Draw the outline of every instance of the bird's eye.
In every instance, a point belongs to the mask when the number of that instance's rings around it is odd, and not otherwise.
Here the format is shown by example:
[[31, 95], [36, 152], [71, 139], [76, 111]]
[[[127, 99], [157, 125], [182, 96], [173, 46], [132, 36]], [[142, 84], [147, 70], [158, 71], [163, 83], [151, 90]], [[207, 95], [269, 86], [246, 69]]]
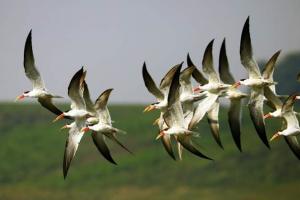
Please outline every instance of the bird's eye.
[[26, 94], [30, 92], [31, 91], [25, 91], [24, 94]]
[[240, 81], [243, 81], [247, 79], [245, 79], [240, 79]]

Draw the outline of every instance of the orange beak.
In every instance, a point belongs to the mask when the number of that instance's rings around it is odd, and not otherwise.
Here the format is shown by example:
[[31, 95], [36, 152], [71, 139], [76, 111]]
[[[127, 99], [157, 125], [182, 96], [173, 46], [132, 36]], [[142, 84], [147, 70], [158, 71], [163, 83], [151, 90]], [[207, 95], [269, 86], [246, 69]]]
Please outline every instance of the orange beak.
[[22, 95], [16, 97], [15, 101], [21, 100], [25, 98], [25, 97], [22, 93]]
[[52, 121], [53, 123], [59, 120], [64, 118], [64, 114], [63, 113], [59, 115]]
[[147, 112], [151, 111], [155, 109], [155, 106], [151, 105], [150, 105], [146, 107], [143, 112]]
[[200, 92], [201, 90], [199, 86], [198, 86], [194, 88], [193, 87], [193, 92]]
[[161, 131], [156, 138], [157, 141], [159, 139], [166, 134], [165, 133], [164, 131]]
[[233, 84], [232, 86], [233, 88], [237, 88], [242, 84], [240, 82], [237, 82]]
[[81, 132], [85, 132], [84, 133], [90, 130], [90, 128], [88, 127], [83, 127], [81, 130]]
[[275, 139], [277, 139], [281, 136], [278, 132], [274, 134], [270, 140], [271, 141]]
[[265, 117], [263, 117], [264, 119], [271, 118], [272, 117], [270, 113], [267, 114], [263, 116]]

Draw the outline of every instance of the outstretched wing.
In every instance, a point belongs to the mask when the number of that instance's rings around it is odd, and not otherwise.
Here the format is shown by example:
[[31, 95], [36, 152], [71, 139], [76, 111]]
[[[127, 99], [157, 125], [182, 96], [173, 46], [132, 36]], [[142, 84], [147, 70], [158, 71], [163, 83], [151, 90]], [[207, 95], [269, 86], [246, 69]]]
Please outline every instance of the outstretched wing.
[[220, 104], [219, 101], [216, 101], [212, 107], [211, 110], [208, 111], [207, 117], [210, 128], [213, 136], [218, 145], [223, 149], [225, 149], [224, 148], [221, 141], [220, 137], [219, 124], [218, 117]]
[[245, 67], [249, 74], [249, 77], [254, 79], [262, 77], [258, 66], [256, 61], [253, 56], [253, 54], [251, 40], [249, 28], [249, 17], [248, 17], [244, 25], [241, 37], [240, 48], [240, 57], [242, 65]]
[[267, 147], [270, 148], [266, 133], [265, 126], [265, 124], [263, 116], [263, 103], [264, 101], [263, 88], [252, 88], [251, 94], [248, 106], [250, 113], [251, 118], [254, 125], [257, 133], [260, 138]]
[[[45, 108], [56, 115], [58, 115], [62, 114], [62, 111], [57, 108], [52, 102], [52, 97], [48, 96], [44, 97], [40, 97], [38, 98], [38, 102]], [[63, 118], [70, 119], [72, 118], [66, 116]]]
[[112, 157], [109, 149], [105, 142], [105, 138], [103, 137], [105, 137], [102, 133], [98, 133], [94, 131], [92, 133], [92, 138], [95, 145], [99, 151], [104, 157], [107, 160], [111, 163], [117, 165], [117, 164]]
[[154, 81], [148, 71], [146, 65], [146, 63], [144, 62], [142, 71], [144, 83], [148, 91], [152, 94], [158, 99], [164, 99], [164, 95], [163, 94], [156, 85]]
[[82, 137], [84, 133], [82, 132], [81, 131], [81, 130], [84, 126], [84, 121], [81, 121], [77, 120], [77, 121], [72, 123], [71, 130], [70, 128], [68, 138], [66, 142], [64, 155], [63, 166], [63, 172], [64, 178], [66, 178], [68, 173], [68, 170], [73, 159], [75, 155]]
[[212, 52], [213, 44], [214, 40], [212, 40], [207, 46], [205, 50], [202, 62], [203, 70], [204, 73], [208, 76], [209, 82], [214, 83], [219, 83], [220, 81], [218, 75], [215, 70], [214, 68]]
[[44, 89], [45, 87], [45, 86], [39, 72], [36, 67], [33, 53], [32, 46], [32, 31], [30, 30], [25, 43], [24, 55], [24, 59], [23, 63], [25, 71], [25, 73], [28, 79], [32, 82], [34, 90], [35, 89]]
[[224, 37], [220, 51], [219, 58], [219, 71], [220, 77], [223, 82], [227, 84], [234, 84], [235, 82], [235, 80], [229, 69], [229, 65], [227, 56], [226, 51], [226, 42]]

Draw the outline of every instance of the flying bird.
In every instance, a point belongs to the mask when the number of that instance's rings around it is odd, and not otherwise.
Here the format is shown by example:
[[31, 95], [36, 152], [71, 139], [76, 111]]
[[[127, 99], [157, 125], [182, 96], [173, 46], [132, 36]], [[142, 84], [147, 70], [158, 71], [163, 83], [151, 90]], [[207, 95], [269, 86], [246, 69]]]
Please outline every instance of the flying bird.
[[[225, 97], [230, 100], [229, 112], [228, 113], [228, 120], [233, 139], [236, 145], [240, 151], [242, 151], [241, 142], [241, 107], [242, 99], [248, 96], [247, 94], [241, 92], [234, 87], [230, 87], [226, 90]], [[236, 81], [235, 80], [229, 69], [229, 65], [227, 56], [226, 51], [226, 42], [224, 37], [220, 51], [219, 58], [219, 72], [221, 81], [227, 84], [234, 85]]]
[[244, 66], [249, 74], [249, 79], [242, 79], [235, 84], [235, 87], [238, 87], [239, 85], [243, 85], [247, 86], [251, 88], [251, 92], [249, 101], [248, 106], [250, 113], [251, 118], [259, 137], [266, 146], [270, 148], [266, 133], [264, 120], [263, 116], [264, 94], [264, 87], [274, 84], [274, 82], [268, 79], [265, 79], [261, 74], [258, 66], [255, 59], [254, 59], [252, 47], [250, 34], [249, 27], [249, 16], [244, 25], [241, 37], [240, 48], [240, 57], [242, 65]]
[[[267, 113], [264, 117], [265, 119], [270, 118], [279, 118], [283, 119], [283, 129], [286, 129], [288, 124], [289, 124], [290, 128], [292, 123], [293, 124], [297, 126], [298, 121], [297, 117], [298, 113], [294, 111], [293, 106], [292, 106], [294, 102], [298, 97], [294, 95], [291, 95], [283, 104], [282, 102], [278, 96], [270, 89], [272, 88], [265, 88], [264, 94], [267, 99], [274, 109], [274, 111], [272, 112]], [[286, 142], [294, 154], [299, 160], [300, 158], [300, 145], [297, 136], [291, 135], [286, 135], [288, 136], [284, 136]], [[277, 135], [272, 139], [277, 138], [279, 134], [274, 134]], [[286, 122], [291, 121], [288, 123]]]
[[108, 99], [113, 89], [108, 89], [103, 92], [98, 98], [95, 103], [96, 104], [90, 104], [91, 102], [90, 95], [89, 94], [87, 85], [85, 83], [85, 88], [84, 93], [85, 101], [90, 103], [87, 104], [92, 113], [95, 113], [95, 115], [98, 119], [96, 124], [92, 124], [82, 128], [82, 131], [85, 132], [92, 130], [92, 138], [94, 143], [98, 149], [101, 154], [110, 162], [114, 164], [117, 164], [112, 157], [110, 153], [110, 151], [105, 142], [105, 138], [108, 138], [115, 142], [120, 146], [127, 151], [132, 154], [132, 152], [119, 141], [116, 136], [116, 133], [126, 133], [126, 132], [119, 129], [113, 127], [111, 117], [108, 109], [107, 106]]
[[[144, 83], [148, 91], [156, 97], [157, 101], [156, 103], [151, 104], [145, 108], [144, 112], [146, 112], [150, 111], [154, 109], [159, 109], [161, 112], [160, 117], [156, 120], [155, 120], [154, 124], [158, 124], [159, 129], [160, 131], [166, 128], [167, 128], [167, 126], [164, 121], [163, 119], [163, 115], [166, 109], [167, 105], [167, 101], [169, 89], [174, 75], [179, 66], [180, 65], [176, 65], [171, 68], [163, 78], [161, 81], [159, 88], [157, 86], [147, 69], [146, 65], [144, 62], [142, 71]], [[172, 147], [170, 135], [165, 135], [160, 138], [165, 149], [170, 156], [175, 160], [176, 160]], [[178, 154], [181, 155], [181, 153]]]
[[219, 77], [214, 68], [213, 61], [212, 51], [213, 45], [214, 40], [212, 40], [207, 46], [205, 50], [202, 62], [203, 72], [207, 75], [208, 79], [208, 83], [204, 85], [200, 85], [193, 90], [196, 91], [204, 91], [206, 97], [197, 105], [192, 119], [189, 125], [189, 129], [191, 129], [204, 117], [206, 113], [212, 134], [215, 140], [220, 147], [223, 148], [220, 137], [219, 131], [219, 127], [218, 116], [220, 104], [219, 103], [219, 97], [223, 95], [224, 91], [232, 85], [222, 83]]
[[85, 125], [86, 118], [88, 113], [86, 110], [85, 102], [83, 96], [84, 85], [83, 84], [86, 73], [82, 67], [79, 71], [78, 70], [72, 78], [68, 87], [68, 94], [71, 100], [71, 110], [58, 116], [57, 120], [64, 116], [68, 116], [73, 117], [75, 121], [68, 125], [64, 126], [66, 128], [70, 128], [69, 131], [68, 137], [66, 141], [64, 156], [63, 163], [63, 174], [65, 179], [67, 176], [70, 165], [75, 155], [82, 137], [85, 133], [81, 130]]
[[163, 115], [164, 120], [168, 127], [168, 128], [162, 130], [157, 137], [157, 139], [165, 135], [170, 135], [170, 136], [174, 135], [177, 141], [186, 149], [192, 153], [202, 158], [208, 159], [212, 159], [208, 157], [195, 148], [190, 138], [195, 132], [188, 130], [188, 125], [187, 121], [185, 121], [183, 114], [183, 112], [180, 101], [180, 95], [179, 91], [180, 85], [179, 81], [180, 77], [180, 72], [182, 64], [181, 62], [172, 80], [170, 88], [168, 95], [168, 100], [166, 112]]
[[52, 102], [53, 97], [54, 98], [63, 98], [59, 96], [52, 94], [47, 90], [40, 74], [36, 66], [32, 47], [32, 31], [30, 30], [25, 43], [24, 54], [24, 59], [23, 63], [25, 72], [25, 74], [27, 77], [31, 82], [34, 88], [30, 91], [26, 91], [21, 95], [16, 98], [16, 100], [21, 100], [27, 97], [32, 98], [37, 98], [38, 102], [45, 108], [49, 110], [51, 112], [57, 115], [59, 115], [63, 112], [57, 108]]

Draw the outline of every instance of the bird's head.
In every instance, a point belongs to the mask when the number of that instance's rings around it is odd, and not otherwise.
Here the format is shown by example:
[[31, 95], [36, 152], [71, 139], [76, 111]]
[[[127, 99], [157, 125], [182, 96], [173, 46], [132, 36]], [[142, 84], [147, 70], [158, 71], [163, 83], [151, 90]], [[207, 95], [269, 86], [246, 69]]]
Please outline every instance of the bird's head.
[[194, 93], [200, 93], [201, 89], [201, 85], [194, 87], [193, 90]]
[[153, 103], [149, 105], [145, 108], [143, 112], [147, 112], [151, 111], [155, 109], [158, 109], [157, 104], [158, 106], [159, 102], [154, 102], [156, 103]]
[[88, 126], [87, 127], [83, 127], [81, 130], [81, 132], [87, 133], [86, 132], [90, 130], [91, 130]]
[[167, 133], [164, 132], [168, 130], [168, 128], [164, 128], [166, 129], [161, 130], [159, 134], [157, 135], [156, 140], [160, 139], [162, 137]]
[[262, 117], [265, 119], [266, 119], [274, 117], [272, 113], [270, 112], [266, 114]]
[[234, 88], [238, 88], [246, 79], [241, 79], [232, 85]]
[[28, 96], [28, 95], [30, 91], [24, 91], [26, 92], [22, 92], [24, 93], [16, 97], [16, 101], [22, 100], [23, 99]]

